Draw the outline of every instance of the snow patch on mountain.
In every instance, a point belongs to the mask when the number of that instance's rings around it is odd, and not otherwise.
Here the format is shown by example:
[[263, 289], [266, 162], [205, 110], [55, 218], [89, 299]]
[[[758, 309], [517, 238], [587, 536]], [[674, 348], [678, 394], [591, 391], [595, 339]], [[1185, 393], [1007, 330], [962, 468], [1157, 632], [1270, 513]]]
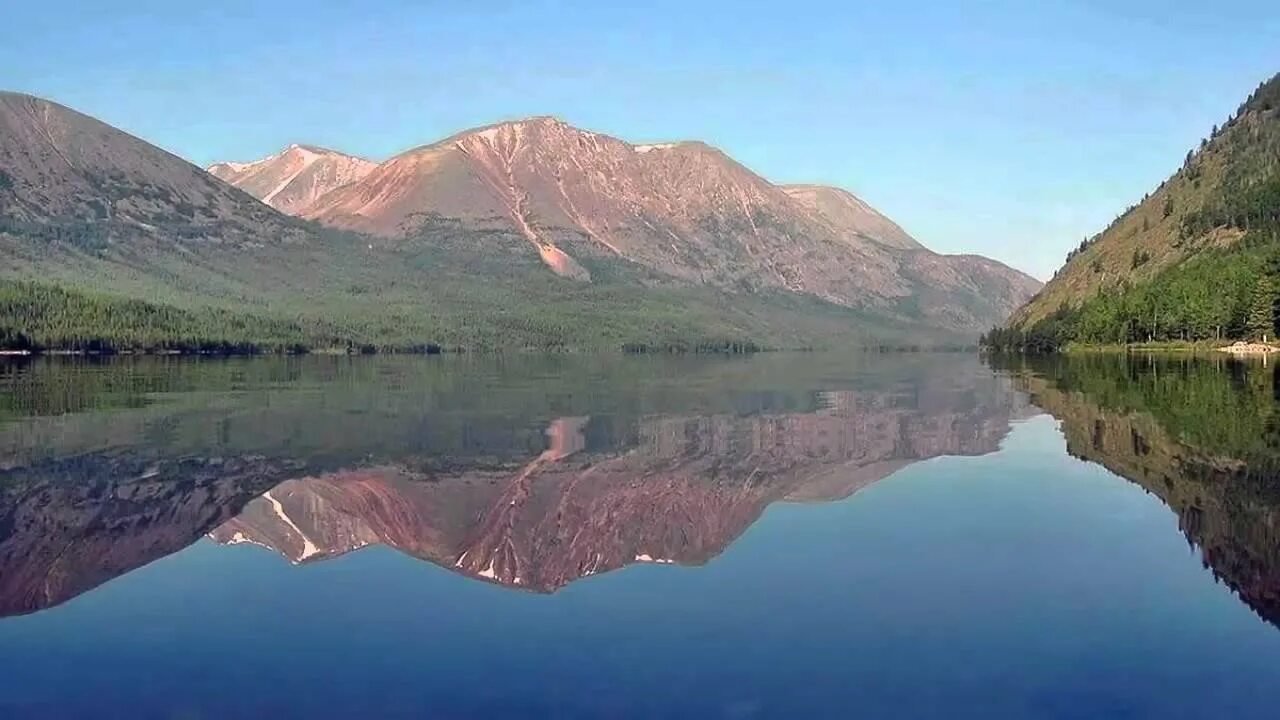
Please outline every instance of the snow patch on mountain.
[[634, 151], [641, 154], [646, 154], [655, 151], [668, 150], [677, 147], [677, 143], [667, 143], [663, 144], [651, 144], [634, 146]]

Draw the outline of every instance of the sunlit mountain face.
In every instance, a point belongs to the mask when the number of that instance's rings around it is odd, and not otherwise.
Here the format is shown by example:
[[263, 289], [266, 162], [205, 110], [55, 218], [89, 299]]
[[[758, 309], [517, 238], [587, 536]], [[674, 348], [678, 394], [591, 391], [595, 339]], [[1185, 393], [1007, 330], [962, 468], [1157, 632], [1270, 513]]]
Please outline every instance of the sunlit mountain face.
[[[1028, 408], [1009, 380], [994, 377], [974, 360], [957, 357], [944, 371], [933, 361], [837, 377], [818, 366], [809, 374], [769, 358], [724, 368], [692, 361], [676, 376], [643, 361], [570, 373], [558, 393], [536, 394], [519, 378], [494, 386], [491, 366], [450, 367], [423, 375], [395, 360], [376, 366], [316, 360], [246, 373], [219, 368], [193, 373], [188, 366], [111, 366], [81, 375], [70, 393], [65, 369], [54, 365], [28, 368], [18, 385], [21, 402], [0, 440], [7, 451], [0, 494], [0, 611], [8, 616], [54, 606], [199, 540], [262, 546], [296, 563], [314, 563], [379, 544], [479, 580], [540, 592], [552, 592], [578, 579], [639, 563], [701, 565], [719, 555], [775, 502], [827, 502], [847, 497], [910, 464], [936, 456], [990, 454]], [[523, 370], [536, 379], [548, 370], [537, 366]], [[643, 390], [629, 379], [652, 380]]]
[[496, 232], [529, 244], [549, 271], [584, 282], [608, 282], [600, 264], [622, 260], [623, 275], [641, 268], [673, 281], [729, 288], [752, 286], [808, 293], [847, 307], [917, 306], [932, 325], [979, 332], [1004, 319], [1040, 289], [1040, 281], [979, 255], [949, 256], [931, 252], [896, 223], [847, 190], [819, 185], [776, 185], [703, 141], [635, 144], [544, 116], [476, 128], [409, 150], [377, 164], [321, 148], [294, 146], [254, 163], [215, 163], [209, 172], [283, 211], [339, 228], [370, 233], [396, 245], [438, 244], [445, 233], [462, 234], [472, 246], [490, 245]]

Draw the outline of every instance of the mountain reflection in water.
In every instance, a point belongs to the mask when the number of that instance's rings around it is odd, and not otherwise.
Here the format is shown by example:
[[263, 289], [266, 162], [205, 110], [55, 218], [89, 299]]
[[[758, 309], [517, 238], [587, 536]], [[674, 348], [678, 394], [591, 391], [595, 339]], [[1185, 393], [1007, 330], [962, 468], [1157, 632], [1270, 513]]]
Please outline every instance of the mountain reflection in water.
[[1041, 410], [1059, 419], [1069, 454], [1097, 464], [1153, 493], [1177, 514], [1179, 527], [1214, 574], [1267, 622], [1280, 622], [1280, 389], [1275, 369], [1218, 360], [1099, 357], [993, 361], [996, 374], [972, 356], [860, 359], [866, 367], [768, 357], [749, 361], [531, 360], [521, 364], [328, 359], [199, 363], [28, 364], [0, 373], [5, 423], [0, 426], [0, 617], [50, 608], [209, 536], [216, 543], [260, 545], [296, 564], [318, 562], [379, 544], [472, 578], [532, 592], [552, 593], [575, 580], [639, 563], [703, 565], [725, 550], [775, 502], [825, 502], [848, 497], [914, 462], [947, 455], [980, 455], [996, 451], [1013, 424]]
[[[457, 376], [416, 378], [399, 366], [268, 368], [264, 378], [188, 377], [188, 369], [136, 367], [119, 377], [99, 368], [105, 387], [160, 385], [161, 391], [124, 407], [43, 417], [37, 411], [10, 421], [0, 447], [8, 447], [0, 482], [0, 615], [22, 614], [54, 606], [208, 536], [223, 544], [251, 543], [272, 549], [295, 563], [320, 561], [379, 543], [471, 577], [545, 593], [583, 577], [638, 563], [703, 564], [722, 552], [774, 502], [820, 502], [844, 498], [913, 462], [944, 455], [976, 455], [992, 452], [1027, 408], [1008, 380], [994, 377], [974, 359], [959, 356], [900, 363], [896, 370], [833, 376], [826, 367], [808, 378], [775, 358], [751, 362], [746, 377], [724, 377], [726, 366], [716, 361], [695, 362], [674, 376], [642, 364], [614, 368], [557, 385], [516, 375], [504, 389], [493, 376], [456, 367]], [[537, 421], [557, 405], [598, 412]], [[117, 397], [103, 389], [101, 397], [76, 387], [87, 408]], [[473, 395], [475, 374], [493, 397]], [[45, 366], [28, 372], [67, 373]]]
[[723, 357], [287, 358], [0, 363], [0, 717], [358, 717], [845, 717], [852, 709], [868, 717], [1273, 717], [1280, 638], [1280, 420], [1275, 369], [1214, 359], [1096, 356], [1011, 361], [958, 354], [812, 354]]
[[250, 542], [275, 549], [294, 562], [321, 560], [378, 542], [476, 578], [539, 591], [552, 591], [576, 579], [639, 562], [702, 564], [721, 552], [774, 502], [839, 500], [915, 461], [941, 455], [980, 454], [993, 451], [1009, 427], [1009, 408], [983, 401], [971, 409], [937, 407], [928, 411], [888, 406], [883, 395], [839, 392], [828, 396], [834, 407], [815, 413], [769, 416], [653, 417], [640, 421], [635, 446], [604, 452], [587, 450], [584, 433], [588, 418], [560, 418], [547, 427], [548, 449], [524, 465], [507, 470], [460, 469], [446, 473], [417, 471], [401, 464], [286, 481], [249, 504], [240, 515], [212, 532], [220, 543]]

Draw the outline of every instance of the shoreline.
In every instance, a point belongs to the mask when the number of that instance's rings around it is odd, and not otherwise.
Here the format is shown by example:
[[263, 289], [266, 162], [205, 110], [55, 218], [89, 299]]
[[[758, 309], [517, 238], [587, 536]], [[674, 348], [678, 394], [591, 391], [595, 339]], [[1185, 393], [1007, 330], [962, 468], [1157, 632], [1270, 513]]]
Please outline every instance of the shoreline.
[[1257, 356], [1266, 357], [1272, 354], [1280, 351], [1280, 347], [1266, 342], [1260, 343], [1239, 341], [1227, 346], [1216, 348], [1216, 351], [1229, 354], [1237, 357], [1246, 356]]
[[845, 353], [851, 357], [865, 355], [960, 354], [980, 354], [983, 349], [977, 346], [944, 345], [936, 346], [913, 346], [896, 347], [875, 346], [849, 347], [754, 348], [745, 350], [705, 349], [652, 349], [641, 351], [603, 348], [557, 349], [529, 348], [493, 348], [475, 349], [453, 348], [427, 352], [419, 351], [387, 350], [374, 352], [349, 352], [344, 349], [325, 348], [298, 352], [224, 352], [208, 351], [202, 352], [127, 350], [113, 351], [53, 350], [0, 350], [0, 360], [12, 358], [30, 359], [43, 358], [219, 358], [223, 359], [240, 358], [361, 357], [391, 356], [406, 357], [532, 355], [577, 355], [637, 357], [702, 356], [746, 356], [784, 353], [808, 354], [819, 353]]
[[991, 348], [983, 348], [984, 352], [990, 352], [1020, 354], [1052, 354], [1075, 355], [1100, 354], [1131, 354], [1154, 353], [1218, 355], [1223, 354], [1235, 357], [1266, 357], [1280, 352], [1280, 344], [1242, 341], [1235, 341], [1226, 345], [1221, 341], [1199, 341], [1197, 342], [1170, 342], [1092, 345], [1080, 344], [1070, 344], [1055, 350], [1042, 353], [1022, 351], [1008, 351]]

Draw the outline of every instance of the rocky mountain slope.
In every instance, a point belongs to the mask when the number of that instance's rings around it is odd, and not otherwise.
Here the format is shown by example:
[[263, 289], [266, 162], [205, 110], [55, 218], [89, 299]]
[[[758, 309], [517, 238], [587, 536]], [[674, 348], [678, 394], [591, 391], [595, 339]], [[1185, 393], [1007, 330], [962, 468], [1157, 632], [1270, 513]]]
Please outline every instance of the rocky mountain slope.
[[103, 251], [112, 248], [130, 250], [121, 243], [212, 243], [236, 245], [284, 242], [298, 236], [297, 224], [179, 158], [94, 119], [57, 104], [25, 95], [0, 92], [0, 243], [14, 247], [20, 239], [61, 242], [73, 248]]
[[[678, 280], [736, 291], [770, 289], [807, 293], [844, 306], [930, 317], [958, 330], [978, 329], [990, 318], [1003, 318], [1039, 288], [1036, 280], [995, 262], [942, 256], [929, 252], [893, 222], [844, 190], [811, 186], [777, 187], [711, 146], [698, 142], [636, 145], [543, 116], [471, 130], [391, 158], [359, 180], [321, 197], [297, 213], [329, 225], [410, 241], [443, 226], [517, 233], [535, 248], [546, 265], [561, 276], [592, 281], [592, 266], [612, 259]], [[265, 198], [258, 188], [233, 180], [245, 190]]]
[[860, 238], [901, 250], [923, 250], [923, 246], [893, 221], [850, 192], [839, 188], [817, 185], [785, 185], [780, 188], [792, 198], [810, 210], [818, 219], [827, 224], [834, 233], [847, 237]]
[[319, 147], [294, 144], [279, 153], [258, 161], [246, 163], [228, 162], [216, 163], [207, 168], [209, 173], [245, 191], [282, 212], [296, 215], [301, 214], [320, 197], [333, 190], [361, 179], [375, 167], [375, 163]]
[[1066, 264], [1032, 301], [1018, 311], [1011, 321], [1012, 328], [1027, 331], [1058, 313], [1062, 339], [1094, 343], [1144, 341], [1150, 339], [1202, 339], [1244, 335], [1248, 301], [1262, 270], [1256, 251], [1280, 240], [1280, 75], [1263, 84], [1221, 128], [1216, 127], [1173, 176], [1116, 219], [1110, 226], [1069, 253]]

